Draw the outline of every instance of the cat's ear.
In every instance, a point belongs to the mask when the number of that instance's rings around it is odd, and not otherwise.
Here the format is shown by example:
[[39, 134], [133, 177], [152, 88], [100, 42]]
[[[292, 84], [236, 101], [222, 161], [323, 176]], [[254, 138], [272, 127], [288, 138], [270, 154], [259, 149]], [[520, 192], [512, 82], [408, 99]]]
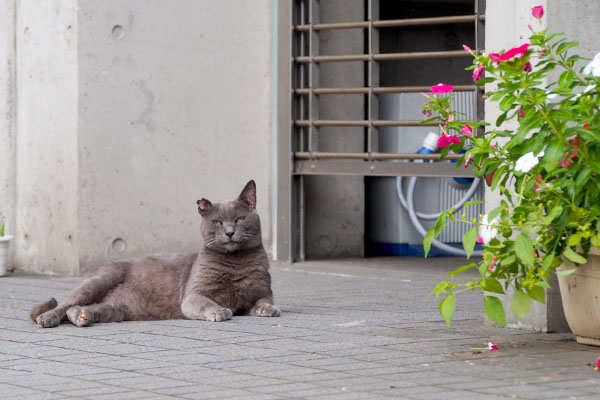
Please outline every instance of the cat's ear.
[[239, 196], [239, 200], [243, 202], [248, 205], [250, 209], [255, 209], [256, 205], [256, 186], [254, 180], [250, 180], [246, 185]]
[[213, 207], [212, 203], [208, 200], [203, 198], [197, 201], [198, 208], [198, 212], [203, 216], [207, 215], [212, 209]]

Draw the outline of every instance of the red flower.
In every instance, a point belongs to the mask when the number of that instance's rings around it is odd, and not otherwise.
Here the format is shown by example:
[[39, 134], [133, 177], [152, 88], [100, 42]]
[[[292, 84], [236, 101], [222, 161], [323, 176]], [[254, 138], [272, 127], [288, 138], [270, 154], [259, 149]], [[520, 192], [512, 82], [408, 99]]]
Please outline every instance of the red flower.
[[473, 81], [476, 82], [480, 80], [483, 74], [485, 67], [483, 64], [479, 64], [479, 65], [473, 72]]
[[524, 65], [523, 70], [525, 72], [531, 72], [532, 70], [532, 65], [529, 61]]
[[576, 150], [571, 153], [565, 153], [563, 157], [559, 163], [558, 162], [557, 166], [565, 168], [569, 167], [573, 162], [573, 158], [574, 158], [578, 155], [578, 151]]
[[518, 47], [513, 48], [499, 55], [499, 58], [503, 61], [509, 60], [514, 57], [520, 54], [519, 59], [520, 59], [524, 56], [528, 49], [530, 45], [530, 44], [526, 43]]
[[541, 6], [536, 6], [532, 8], [532, 14], [534, 18], [540, 19], [542, 18], [544, 14], [544, 10], [543, 6], [539, 5]]
[[436, 93], [443, 94], [452, 92], [455, 88], [451, 85], [439, 83], [440, 84], [435, 85], [430, 88], [430, 91], [434, 94]]
[[495, 351], [499, 350], [498, 346], [495, 344], [491, 342], [489, 342], [488, 345], [488, 349], [491, 351]]
[[460, 143], [460, 139], [456, 136], [443, 134], [438, 140], [438, 147], [441, 148], [447, 147], [449, 145], [453, 143]]
[[596, 364], [595, 370], [599, 370], [600, 368], [600, 356], [597, 361], [597, 366]]
[[526, 115], [525, 111], [523, 111], [525, 110], [521, 108], [518, 115], [520, 118], [524, 118]]

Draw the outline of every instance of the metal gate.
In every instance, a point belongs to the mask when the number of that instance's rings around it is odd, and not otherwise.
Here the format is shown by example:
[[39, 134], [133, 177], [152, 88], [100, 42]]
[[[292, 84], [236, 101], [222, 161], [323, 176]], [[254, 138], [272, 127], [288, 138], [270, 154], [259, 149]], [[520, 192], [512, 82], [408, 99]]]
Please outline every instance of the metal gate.
[[[315, 175], [454, 177], [473, 177], [468, 169], [459, 169], [449, 161], [457, 159], [459, 155], [448, 155], [444, 161], [432, 162], [397, 162], [404, 160], [439, 160], [439, 154], [384, 153], [378, 152], [378, 128], [392, 126], [411, 127], [422, 126], [419, 120], [379, 120], [378, 96], [385, 93], [411, 93], [428, 92], [430, 87], [440, 81], [440, 76], [429, 76], [427, 84], [392, 86], [381, 86], [381, 64], [388, 61], [401, 62], [421, 61], [431, 63], [460, 59], [470, 64], [470, 54], [462, 49], [462, 43], [456, 43], [456, 49], [440, 51], [420, 51], [380, 52], [380, 33], [385, 29], [416, 30], [440, 26], [467, 27], [471, 36], [468, 44], [477, 52], [482, 51], [484, 40], [485, 0], [450, 0], [443, 2], [451, 5], [460, 3], [464, 11], [467, 2], [470, 12], [459, 15], [436, 15], [416, 18], [380, 19], [382, 5], [389, 9], [413, 6], [427, 7], [427, 1], [369, 0], [359, 2], [363, 9], [363, 19], [350, 21], [320, 21], [321, 9], [329, 0], [292, 0], [278, 2], [278, 90], [277, 179], [275, 236], [276, 234], [275, 258], [286, 261], [300, 260], [304, 258], [305, 214], [304, 181], [306, 176]], [[319, 151], [320, 130], [327, 127], [361, 128], [364, 141], [363, 152]], [[363, 119], [320, 119], [320, 99], [325, 96], [361, 95], [363, 99]], [[365, 68], [361, 86], [323, 87], [320, 81], [321, 68], [332, 63], [344, 63], [361, 62]], [[360, 31], [364, 50], [361, 54], [320, 54], [319, 49], [322, 35], [334, 30]], [[480, 89], [471, 84], [459, 84], [447, 79], [443, 83], [454, 84], [456, 90], [476, 92], [475, 107], [478, 120], [483, 120], [483, 106], [480, 99]], [[468, 83], [472, 82], [468, 71], [463, 71], [459, 81]], [[338, 2], [339, 7], [357, 6], [348, 1]]]

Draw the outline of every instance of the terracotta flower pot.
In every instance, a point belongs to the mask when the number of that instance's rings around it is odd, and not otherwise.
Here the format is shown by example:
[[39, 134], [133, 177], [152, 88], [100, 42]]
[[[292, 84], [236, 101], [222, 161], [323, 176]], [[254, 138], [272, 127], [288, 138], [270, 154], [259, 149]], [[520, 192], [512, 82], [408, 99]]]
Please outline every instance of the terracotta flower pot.
[[567, 321], [571, 330], [576, 336], [577, 342], [584, 344], [600, 346], [600, 250], [595, 248], [590, 250], [586, 264], [577, 266], [566, 259], [558, 270], [568, 270], [574, 268], [578, 268], [575, 272], [569, 275], [558, 277], [563, 307]]

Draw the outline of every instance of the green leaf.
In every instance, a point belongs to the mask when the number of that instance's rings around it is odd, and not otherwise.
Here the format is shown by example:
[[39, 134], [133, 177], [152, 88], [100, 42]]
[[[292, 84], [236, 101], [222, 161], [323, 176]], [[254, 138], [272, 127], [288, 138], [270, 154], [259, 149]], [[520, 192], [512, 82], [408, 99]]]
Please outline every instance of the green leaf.
[[543, 158], [543, 166], [545, 170], [549, 172], [553, 170], [557, 165], [559, 161], [564, 155], [565, 146], [560, 142], [553, 142], [546, 147], [545, 154]]
[[509, 265], [515, 262], [516, 260], [516, 259], [515, 255], [512, 254], [506, 257], [507, 258], [502, 259], [501, 264], [503, 266]]
[[534, 261], [534, 252], [533, 243], [532, 239], [528, 235], [524, 233], [520, 233], [515, 240], [514, 245], [515, 251], [518, 257], [524, 265], [533, 265]]
[[575, 263], [580, 264], [584, 264], [588, 261], [585, 258], [578, 254], [570, 248], [566, 247], [562, 254], [569, 260]]
[[478, 229], [477, 227], [473, 227], [464, 234], [463, 239], [463, 246], [465, 250], [467, 258], [471, 258], [470, 257], [473, 252], [478, 234]]
[[491, 210], [488, 214], [488, 221], [491, 221], [500, 214], [504, 206], [502, 205], [501, 205]]
[[502, 111], [506, 111], [510, 109], [514, 106], [517, 98], [511, 95], [506, 95], [501, 101], [499, 105], [499, 106]]
[[573, 273], [578, 269], [576, 268], [572, 268], [574, 269], [563, 270], [559, 270], [557, 271], [557, 275], [561, 276], [565, 276], [569, 275]]
[[568, 246], [573, 246], [577, 245], [581, 242], [582, 236], [583, 235], [582, 232], [578, 232], [570, 236], [568, 243]]
[[530, 298], [543, 304], [545, 304], [545, 295], [544, 286], [538, 285], [537, 284], [537, 283], [541, 283], [547, 285], [545, 286], [548, 290], [550, 287], [546, 282], [542, 281], [538, 282], [536, 282], [536, 286], [534, 286], [530, 289], [527, 289], [527, 292]]
[[574, 73], [571, 71], [566, 71], [561, 74], [561, 75], [558, 81], [558, 85], [562, 88], [569, 87], [573, 81], [574, 77]]
[[574, 41], [572, 42], [564, 42], [560, 44], [556, 50], [556, 55], [560, 54], [570, 48], [578, 46], [579, 44], [580, 43]]
[[515, 290], [511, 304], [511, 309], [515, 315], [519, 318], [523, 319], [529, 312], [531, 305], [531, 298], [520, 290]]
[[483, 291], [496, 293], [500, 294], [504, 294], [505, 293], [502, 287], [502, 286], [498, 280], [494, 278], [486, 278], [480, 286], [480, 287]]
[[505, 311], [501, 302], [497, 297], [493, 296], [485, 296], [483, 302], [483, 306], [485, 314], [487, 315], [489, 319], [498, 324], [506, 327]]
[[450, 295], [445, 298], [441, 301], [439, 305], [439, 309], [440, 313], [446, 322], [447, 326], [450, 326], [454, 310], [455, 304], [456, 299], [454, 295]]
[[582, 189], [588, 182], [588, 180], [591, 175], [593, 171], [593, 170], [592, 166], [588, 165], [587, 165], [578, 173], [575, 182], [574, 187], [575, 185], [575, 190], [578, 191]]
[[548, 225], [549, 224], [556, 218], [562, 214], [563, 208], [562, 206], [558, 205], [552, 208], [552, 209], [543, 220], [544, 225]]
[[447, 274], [446, 276], [451, 276], [459, 274], [467, 270], [477, 266], [477, 264], [476, 263], [472, 263], [467, 265], [466, 265], [459, 268]]
[[539, 281], [535, 283], [535, 287], [536, 286], [547, 289], [552, 289], [552, 287], [545, 281]]
[[453, 210], [448, 210], [445, 212], [441, 213], [437, 220], [435, 225], [431, 228], [428, 231], [424, 238], [423, 244], [424, 248], [424, 257], [426, 258], [430, 250], [432, 241], [436, 237], [440, 235], [446, 223], [446, 220], [449, 214], [451, 214]]
[[429, 295], [431, 296], [435, 295], [436, 297], [438, 296], [448, 287], [449, 283], [450, 282], [439, 282]]
[[549, 254], [545, 256], [542, 265], [542, 269], [543, 271], [547, 271], [550, 267], [551, 266], [554, 259], [554, 254]]

